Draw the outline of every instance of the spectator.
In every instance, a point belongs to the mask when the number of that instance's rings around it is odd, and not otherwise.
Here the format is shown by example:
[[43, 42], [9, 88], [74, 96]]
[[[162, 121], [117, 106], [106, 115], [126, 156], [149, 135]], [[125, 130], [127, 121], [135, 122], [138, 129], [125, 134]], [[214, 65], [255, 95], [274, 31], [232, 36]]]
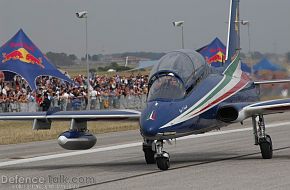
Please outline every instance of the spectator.
[[[87, 90], [86, 77], [79, 75], [72, 79], [75, 83], [71, 84], [67, 83], [56, 78], [46, 76], [37, 78], [36, 83], [38, 87], [37, 91], [33, 92], [29, 89], [28, 85], [22, 77], [16, 76], [12, 82], [5, 82], [0, 79], [0, 102], [2, 111], [22, 111], [26, 110], [31, 111], [41, 111], [50, 107], [48, 105], [43, 106], [44, 99], [47, 97], [51, 102], [50, 106], [57, 107], [65, 111], [73, 109], [76, 110], [84, 109], [88, 107], [87, 98]], [[144, 107], [147, 91], [148, 76], [144, 76], [140, 74], [136, 75], [124, 76], [117, 75], [110, 77], [106, 75], [96, 75], [94, 73], [90, 79], [90, 84], [93, 90], [90, 92], [91, 104], [89, 108], [93, 109], [125, 108], [139, 108]]]
[[91, 95], [91, 102], [90, 109], [94, 109], [92, 110], [96, 109], [97, 99], [97, 92], [95, 87], [91, 92], [90, 97]]
[[44, 98], [40, 105], [42, 107], [42, 111], [48, 111], [50, 106], [51, 102], [48, 97], [48, 95], [46, 92], [44, 95]]

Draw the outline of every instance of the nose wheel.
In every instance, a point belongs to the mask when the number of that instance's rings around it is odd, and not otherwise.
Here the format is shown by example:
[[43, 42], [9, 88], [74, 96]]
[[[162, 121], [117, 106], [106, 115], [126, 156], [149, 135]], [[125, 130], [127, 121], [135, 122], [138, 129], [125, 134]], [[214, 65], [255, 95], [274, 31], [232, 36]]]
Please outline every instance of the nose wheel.
[[152, 164], [156, 163], [158, 168], [161, 170], [168, 170], [170, 166], [170, 156], [168, 152], [163, 151], [163, 140], [152, 141], [144, 139], [143, 145], [143, 149], [145, 160], [147, 164]]
[[158, 140], [160, 141], [156, 141], [155, 146], [156, 153], [155, 156], [156, 161], [157, 165], [157, 167], [161, 170], [168, 170], [170, 166], [170, 157], [169, 153], [168, 153], [164, 151], [163, 150], [163, 140]]
[[[253, 128], [255, 144], [260, 146], [261, 154], [263, 159], [271, 159], [273, 155], [273, 148], [272, 141], [270, 136], [266, 134], [265, 130], [265, 126], [264, 119], [263, 115], [259, 115], [258, 118], [258, 122], [256, 120], [256, 116], [252, 117]], [[258, 127], [257, 124], [258, 123]]]
[[157, 167], [161, 170], [168, 170], [170, 166], [170, 158], [168, 153], [164, 151], [162, 151], [162, 154], [156, 154], [156, 159]]

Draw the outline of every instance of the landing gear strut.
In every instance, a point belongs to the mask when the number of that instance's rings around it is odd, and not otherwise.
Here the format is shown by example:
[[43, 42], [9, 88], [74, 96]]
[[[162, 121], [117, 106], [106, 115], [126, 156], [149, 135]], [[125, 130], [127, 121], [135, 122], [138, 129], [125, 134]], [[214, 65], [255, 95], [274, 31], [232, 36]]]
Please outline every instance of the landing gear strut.
[[[256, 116], [254, 116], [252, 117], [253, 129], [255, 144], [260, 146], [260, 148], [263, 160], [264, 159], [271, 159], [273, 154], [273, 151], [271, 137], [265, 133], [265, 124], [263, 115], [258, 115], [258, 121], [257, 123], [256, 120]], [[258, 127], [257, 128], [257, 124], [258, 122]]]
[[163, 144], [164, 144], [163, 140], [158, 140], [153, 141], [144, 139], [143, 145], [143, 149], [145, 160], [147, 164], [152, 164], [156, 163], [158, 168], [161, 170], [167, 170], [170, 166], [170, 157], [168, 153], [164, 151], [163, 150]]
[[170, 166], [170, 158], [169, 153], [168, 153], [164, 151], [163, 150], [163, 140], [160, 140], [155, 143], [156, 151], [155, 157], [157, 165], [160, 170], [167, 170]]

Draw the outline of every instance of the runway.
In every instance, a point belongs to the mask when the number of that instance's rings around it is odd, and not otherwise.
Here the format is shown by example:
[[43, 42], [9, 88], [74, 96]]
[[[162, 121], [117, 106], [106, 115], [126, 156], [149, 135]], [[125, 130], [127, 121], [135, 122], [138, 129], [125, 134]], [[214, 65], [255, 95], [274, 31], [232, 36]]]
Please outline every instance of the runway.
[[271, 135], [274, 148], [274, 155], [272, 160], [263, 160], [258, 146], [253, 146], [254, 142], [250, 122], [246, 121], [244, 125], [234, 124], [220, 131], [214, 131], [203, 135], [193, 136], [181, 139], [171, 145], [166, 145], [165, 150], [171, 154], [171, 168], [167, 171], [160, 171], [155, 164], [146, 166], [141, 146], [142, 140], [138, 131], [132, 131], [104, 134], [97, 136], [98, 140], [97, 144], [94, 148], [87, 151], [70, 151], [64, 150], [58, 146], [56, 140], [50, 141], [28, 143], [16, 145], [0, 145], [0, 189], [107, 189], [215, 189], [289, 189], [290, 183], [290, 122], [288, 114], [266, 116], [267, 133]]

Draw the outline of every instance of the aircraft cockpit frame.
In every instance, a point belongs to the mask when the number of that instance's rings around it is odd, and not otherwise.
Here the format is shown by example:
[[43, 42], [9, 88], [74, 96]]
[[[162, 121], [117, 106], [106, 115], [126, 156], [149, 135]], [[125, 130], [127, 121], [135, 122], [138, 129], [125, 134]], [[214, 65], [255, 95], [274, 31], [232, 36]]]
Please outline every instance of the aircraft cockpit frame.
[[[198, 53], [194, 51], [190, 50], [184, 49], [170, 52], [161, 58], [159, 62], [154, 66], [150, 74], [149, 81], [148, 101], [151, 101], [159, 99], [168, 100], [178, 100], [186, 97], [202, 79], [205, 76], [209, 73], [209, 67], [206, 63], [203, 57]], [[166, 87], [166, 78], [168, 79], [167, 83], [175, 81], [175, 86], [171, 86], [171, 92], [162, 87]], [[158, 83], [164, 84], [162, 86]]]

